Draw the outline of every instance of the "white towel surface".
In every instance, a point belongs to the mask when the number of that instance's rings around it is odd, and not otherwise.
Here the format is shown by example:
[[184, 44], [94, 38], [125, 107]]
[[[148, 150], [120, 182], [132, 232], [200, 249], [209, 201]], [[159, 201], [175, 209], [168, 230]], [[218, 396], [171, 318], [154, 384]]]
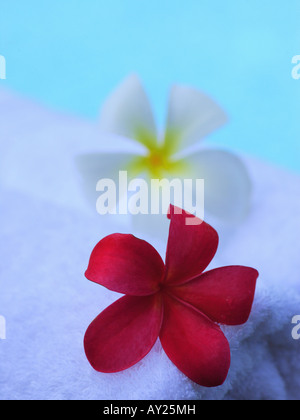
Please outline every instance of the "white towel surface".
[[[0, 212], [1, 216], [0, 275], [0, 314], [6, 318], [6, 340], [0, 340], [0, 399], [300, 399], [300, 342], [292, 339], [292, 317], [300, 313], [300, 260], [299, 256], [300, 212], [300, 177], [248, 157], [244, 158], [253, 179], [253, 203], [249, 216], [241, 226], [220, 231], [220, 248], [212, 267], [236, 264], [254, 266], [260, 273], [255, 302], [249, 322], [245, 326], [223, 328], [231, 344], [232, 363], [228, 378], [223, 386], [213, 389], [202, 388], [194, 384], [174, 367], [162, 350], [159, 341], [145, 359], [129, 370], [116, 374], [103, 374], [93, 371], [85, 357], [83, 349], [83, 336], [90, 321], [119, 296], [85, 279], [84, 274], [92, 248], [105, 235], [128, 228], [113, 219], [105, 221], [94, 211], [89, 212], [79, 186], [80, 182], [74, 163], [76, 153], [97, 150], [98, 143], [102, 147], [96, 124], [56, 113], [6, 91], [0, 91]], [[155, 245], [164, 257], [166, 237], [157, 241], [140, 233], [142, 237]]]

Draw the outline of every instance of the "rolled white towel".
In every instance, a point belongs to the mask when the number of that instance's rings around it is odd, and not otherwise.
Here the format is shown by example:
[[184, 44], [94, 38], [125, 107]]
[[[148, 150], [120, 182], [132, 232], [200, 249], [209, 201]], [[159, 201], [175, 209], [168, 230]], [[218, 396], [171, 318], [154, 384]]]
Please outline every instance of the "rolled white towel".
[[[228, 378], [222, 387], [211, 389], [201, 388], [182, 375], [164, 353], [159, 342], [145, 359], [129, 370], [116, 374], [103, 374], [93, 371], [85, 357], [82, 343], [85, 330], [95, 316], [119, 296], [86, 280], [84, 274], [92, 248], [104, 236], [120, 229], [116, 223], [103, 223], [100, 216], [86, 213], [73, 162], [74, 155], [95, 144], [97, 129], [92, 124], [53, 113], [31, 103], [1, 92], [0, 109], [1, 141], [1, 204], [0, 314], [6, 320], [6, 340], [0, 340], [0, 399], [194, 399], [298, 399], [300, 394], [300, 366], [298, 360], [300, 341], [292, 339], [292, 318], [300, 312], [300, 268], [298, 235], [300, 231], [300, 177], [253, 159], [245, 158], [253, 180], [254, 193], [252, 209], [246, 221], [237, 227], [220, 231], [220, 247], [214, 262], [216, 266], [236, 264], [254, 266], [260, 273], [252, 315], [245, 326], [223, 328], [231, 344], [232, 363]], [[166, 245], [161, 241], [159, 251], [164, 255]], [[22, 120], [22, 125], [16, 125], [16, 118]], [[80, 144], [88, 138], [91, 144]]]

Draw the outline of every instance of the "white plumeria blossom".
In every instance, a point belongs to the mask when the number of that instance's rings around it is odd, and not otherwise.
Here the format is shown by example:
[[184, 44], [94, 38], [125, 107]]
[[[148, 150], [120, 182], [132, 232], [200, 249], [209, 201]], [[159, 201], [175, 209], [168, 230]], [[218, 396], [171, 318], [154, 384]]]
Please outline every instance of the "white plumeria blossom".
[[[92, 153], [79, 156], [77, 162], [85, 183], [86, 190], [92, 192], [95, 199], [95, 187], [99, 179], [110, 178], [117, 182], [119, 171], [127, 171], [132, 178], [138, 176], [147, 179], [159, 178], [204, 179], [205, 185], [205, 211], [225, 222], [231, 223], [242, 220], [247, 213], [249, 207], [251, 188], [251, 184], [247, 170], [240, 158], [230, 152], [218, 149], [205, 147], [188, 152], [205, 137], [226, 123], [228, 118], [222, 108], [205, 94], [193, 88], [174, 84], [170, 93], [165, 131], [159, 135], [151, 107], [146, 93], [137, 75], [131, 75], [114, 91], [103, 105], [100, 117], [100, 126], [103, 133], [111, 134], [138, 142], [142, 149], [142, 153]], [[109, 137], [109, 141], [114, 138]]]

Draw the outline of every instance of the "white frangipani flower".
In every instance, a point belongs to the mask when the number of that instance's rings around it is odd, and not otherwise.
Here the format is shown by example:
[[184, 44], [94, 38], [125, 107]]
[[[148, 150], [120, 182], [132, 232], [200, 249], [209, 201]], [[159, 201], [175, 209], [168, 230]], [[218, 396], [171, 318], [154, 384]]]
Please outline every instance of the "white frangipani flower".
[[223, 110], [210, 98], [203, 93], [190, 87], [176, 85], [171, 88], [168, 108], [166, 126], [163, 134], [159, 135], [149, 101], [138, 76], [131, 75], [112, 93], [103, 106], [100, 118], [100, 127], [103, 132], [136, 141], [144, 148], [142, 154], [130, 153], [103, 153], [97, 152], [79, 156], [77, 161], [84, 180], [86, 189], [93, 193], [95, 198], [95, 187], [99, 179], [110, 178], [117, 181], [119, 171], [127, 171], [130, 177], [144, 176], [150, 179], [176, 178], [195, 179], [205, 179], [205, 211], [226, 222], [233, 222], [241, 220], [247, 213], [249, 206], [251, 187], [250, 180], [246, 169], [239, 157], [227, 151], [204, 147], [191, 151], [203, 138], [227, 122], [227, 117]]

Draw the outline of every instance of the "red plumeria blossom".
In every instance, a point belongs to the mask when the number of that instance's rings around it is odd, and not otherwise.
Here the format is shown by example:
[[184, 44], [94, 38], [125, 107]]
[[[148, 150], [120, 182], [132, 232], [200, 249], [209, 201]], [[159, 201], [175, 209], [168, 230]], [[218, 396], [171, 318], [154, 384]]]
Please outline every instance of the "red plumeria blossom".
[[106, 237], [98, 243], [92, 253], [86, 275], [88, 279], [114, 291], [125, 295], [103, 311], [90, 325], [85, 334], [84, 345], [87, 358], [94, 369], [100, 372], [109, 373], [122, 371], [134, 365], [146, 356], [159, 338], [166, 354], [179, 370], [197, 384], [208, 387], [215, 387], [224, 383], [230, 367], [230, 346], [219, 325], [240, 325], [247, 322], [252, 308], [258, 274], [255, 269], [242, 266], [228, 266], [204, 272], [216, 253], [219, 239], [216, 231], [208, 223], [187, 224], [186, 219], [193, 216], [171, 205], [169, 215], [171, 221], [165, 263], [157, 252], [150, 244], [131, 235], [123, 234], [114, 234]]

